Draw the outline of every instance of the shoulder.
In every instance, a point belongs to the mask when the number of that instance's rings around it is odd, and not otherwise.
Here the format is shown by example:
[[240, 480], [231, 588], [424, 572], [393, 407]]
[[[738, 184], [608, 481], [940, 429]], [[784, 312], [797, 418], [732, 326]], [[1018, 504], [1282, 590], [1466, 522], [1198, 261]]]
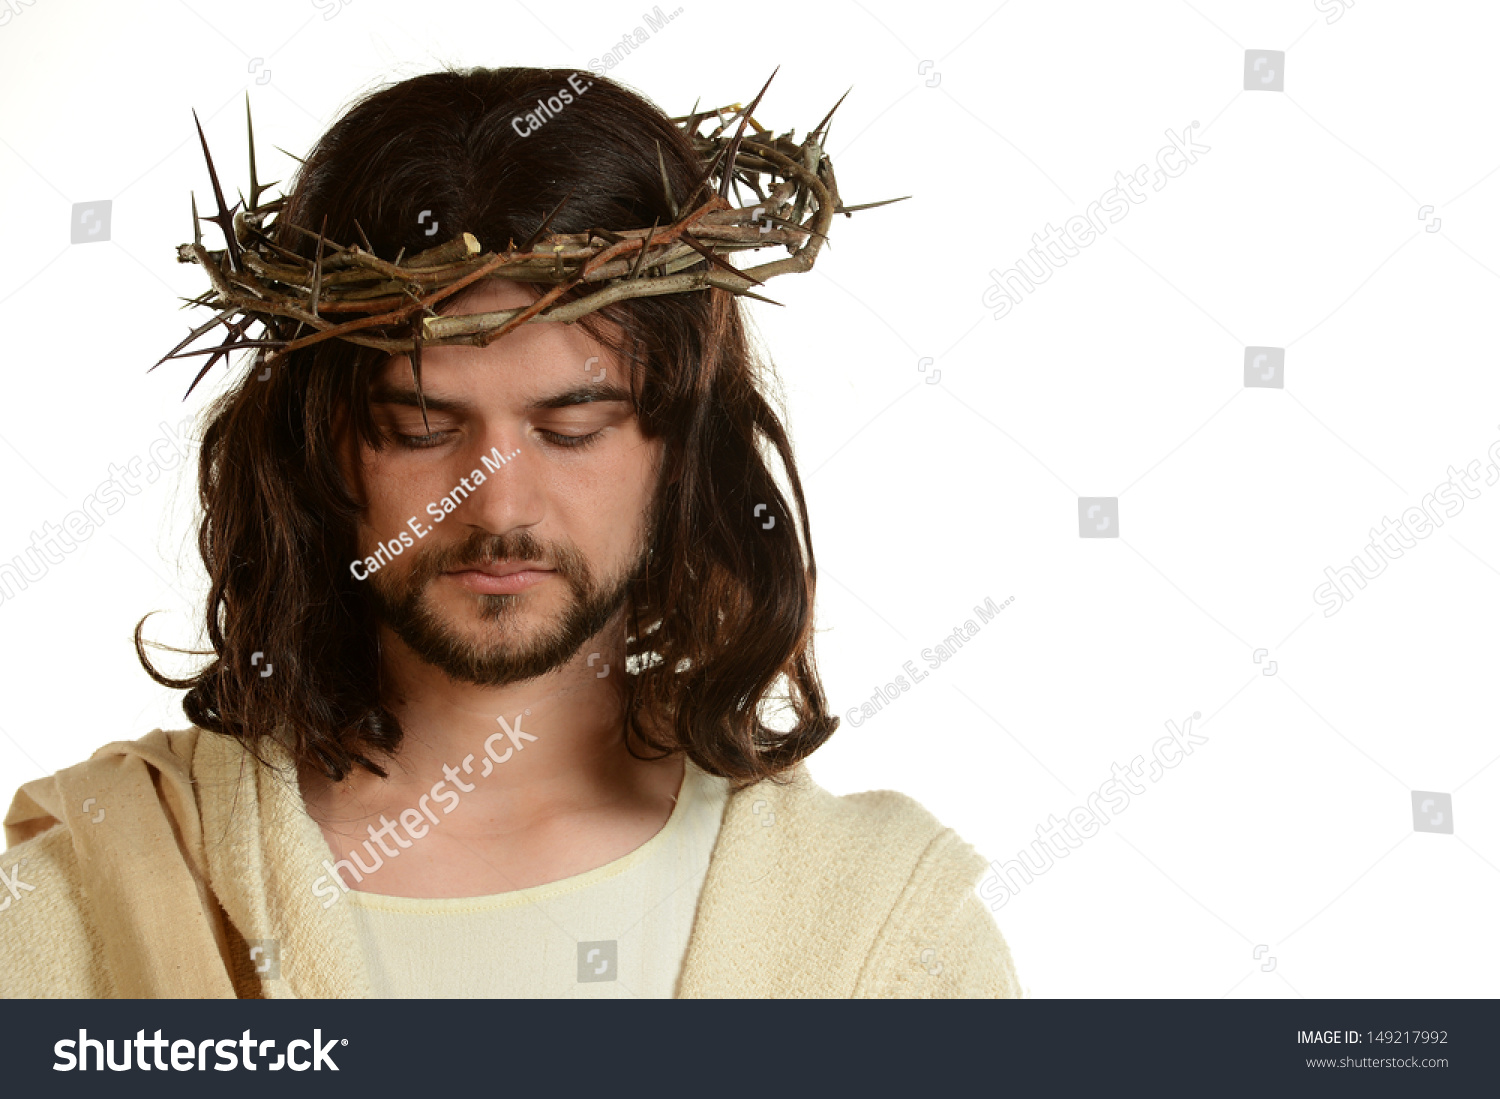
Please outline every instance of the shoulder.
[[78, 858], [67, 825], [57, 825], [6, 850], [0, 861], [0, 998], [94, 998], [112, 996], [101, 938], [89, 917]]
[[18, 844], [60, 823], [75, 827], [105, 806], [105, 795], [121, 794], [132, 797], [151, 795], [159, 776], [167, 776], [169, 786], [191, 785], [192, 758], [203, 731], [193, 726], [183, 730], [156, 730], [136, 740], [111, 742], [97, 749], [87, 760], [22, 785], [15, 794], [4, 820], [7, 845]]
[[912, 797], [890, 789], [834, 795], [815, 782], [804, 766], [798, 766], [781, 781], [764, 781], [733, 793], [726, 808], [726, 826], [750, 822], [780, 838], [783, 858], [794, 857], [799, 862], [854, 872], [850, 886], [887, 892], [904, 887], [919, 870], [940, 871], [971, 886], [983, 871], [984, 861], [967, 843]]
[[139, 810], [158, 807], [165, 790], [190, 790], [190, 763], [200, 730], [193, 728], [177, 731], [156, 730], [138, 740], [106, 744], [84, 761], [23, 785], [16, 792], [4, 820], [7, 845], [0, 864], [0, 997], [97, 997], [113, 995], [97, 914], [91, 904], [87, 879], [132, 853], [110, 849], [109, 838]]
[[818, 951], [818, 981], [802, 986], [802, 993], [783, 990], [769, 993], [870, 996], [1017, 996], [1008, 947], [973, 890], [987, 864], [974, 848], [915, 799], [890, 789], [837, 796], [820, 787], [802, 765], [780, 782], [764, 781], [731, 794], [721, 827], [715, 896], [704, 899], [714, 904], [733, 892], [739, 904], [750, 902], [777, 912], [773, 942], [761, 944], [788, 965], [804, 965], [787, 951]]

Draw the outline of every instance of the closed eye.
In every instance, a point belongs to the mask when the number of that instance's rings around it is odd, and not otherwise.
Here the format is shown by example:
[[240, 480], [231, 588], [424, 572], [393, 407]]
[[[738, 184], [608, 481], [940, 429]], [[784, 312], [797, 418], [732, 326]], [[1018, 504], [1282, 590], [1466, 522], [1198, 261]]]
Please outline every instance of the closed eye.
[[548, 438], [554, 445], [567, 449], [579, 449], [594, 445], [602, 436], [604, 429], [600, 429], [583, 435], [569, 435], [544, 429], [538, 429], [539, 433]]
[[440, 431], [428, 434], [418, 435], [409, 435], [397, 432], [391, 432], [392, 436], [400, 446], [409, 449], [425, 449], [439, 445], [445, 437], [454, 432]]
[[[544, 429], [538, 429], [538, 433], [545, 437], [552, 445], [565, 449], [581, 449], [594, 445], [601, 439], [605, 429], [602, 428], [589, 433], [580, 435], [572, 435]], [[440, 445], [456, 431], [438, 431], [426, 434], [413, 435], [392, 431], [391, 436], [404, 449], [426, 449]]]

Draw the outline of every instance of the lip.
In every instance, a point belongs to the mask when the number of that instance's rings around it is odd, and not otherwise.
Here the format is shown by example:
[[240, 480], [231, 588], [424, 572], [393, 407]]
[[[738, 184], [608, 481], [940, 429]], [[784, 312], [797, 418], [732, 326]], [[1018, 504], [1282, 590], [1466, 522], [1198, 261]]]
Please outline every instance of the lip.
[[556, 571], [524, 562], [495, 562], [452, 571], [444, 574], [475, 594], [513, 594], [526, 590], [551, 578]]
[[450, 574], [459, 574], [465, 572], [477, 572], [485, 575], [498, 577], [510, 575], [524, 571], [549, 572], [554, 571], [537, 563], [498, 561], [494, 562], [467, 566], [461, 569], [453, 570]]

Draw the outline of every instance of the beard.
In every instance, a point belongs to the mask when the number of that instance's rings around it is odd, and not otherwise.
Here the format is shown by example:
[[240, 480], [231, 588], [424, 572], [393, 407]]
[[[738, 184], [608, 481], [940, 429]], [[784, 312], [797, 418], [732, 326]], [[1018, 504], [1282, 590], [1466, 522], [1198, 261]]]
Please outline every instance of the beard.
[[[586, 557], [573, 544], [545, 547], [525, 528], [500, 536], [475, 529], [464, 541], [419, 552], [405, 571], [393, 576], [388, 566], [368, 579], [375, 618], [391, 629], [416, 655], [457, 681], [492, 687], [534, 679], [568, 663], [588, 640], [601, 632], [628, 601], [631, 582], [645, 575], [656, 538], [658, 510], [653, 504], [644, 539], [617, 574], [597, 578]], [[479, 638], [458, 627], [428, 599], [428, 586], [444, 573], [504, 559], [546, 562], [571, 593], [565, 610], [542, 630], [529, 636], [522, 633], [524, 600], [534, 597], [528, 592], [508, 594], [465, 594], [465, 603], [472, 601], [484, 628]]]

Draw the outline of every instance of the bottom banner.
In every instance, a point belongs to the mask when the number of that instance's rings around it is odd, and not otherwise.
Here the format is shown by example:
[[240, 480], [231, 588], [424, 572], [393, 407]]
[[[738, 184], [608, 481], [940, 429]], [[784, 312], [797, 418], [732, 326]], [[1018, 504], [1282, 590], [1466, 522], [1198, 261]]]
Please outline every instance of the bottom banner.
[[535, 1088], [580, 1096], [614, 1088], [705, 1089], [714, 1095], [823, 1094], [857, 1088], [885, 1095], [972, 1086], [991, 1094], [1075, 1094], [1084, 1088], [1147, 1088], [1165, 1095], [1328, 1095], [1496, 1095], [1495, 1040], [1500, 1014], [1496, 1001], [912, 1001], [894, 1002], [783, 1001], [639, 1002], [627, 1012], [603, 1001], [280, 1001], [12, 1001], [0, 1005], [7, 1080], [12, 1089], [34, 1086], [48, 1094], [80, 1094], [127, 1085], [127, 1094], [175, 1094], [211, 1086], [217, 1094], [326, 1092], [330, 1087], [366, 1087], [385, 1097], [398, 1089]]

